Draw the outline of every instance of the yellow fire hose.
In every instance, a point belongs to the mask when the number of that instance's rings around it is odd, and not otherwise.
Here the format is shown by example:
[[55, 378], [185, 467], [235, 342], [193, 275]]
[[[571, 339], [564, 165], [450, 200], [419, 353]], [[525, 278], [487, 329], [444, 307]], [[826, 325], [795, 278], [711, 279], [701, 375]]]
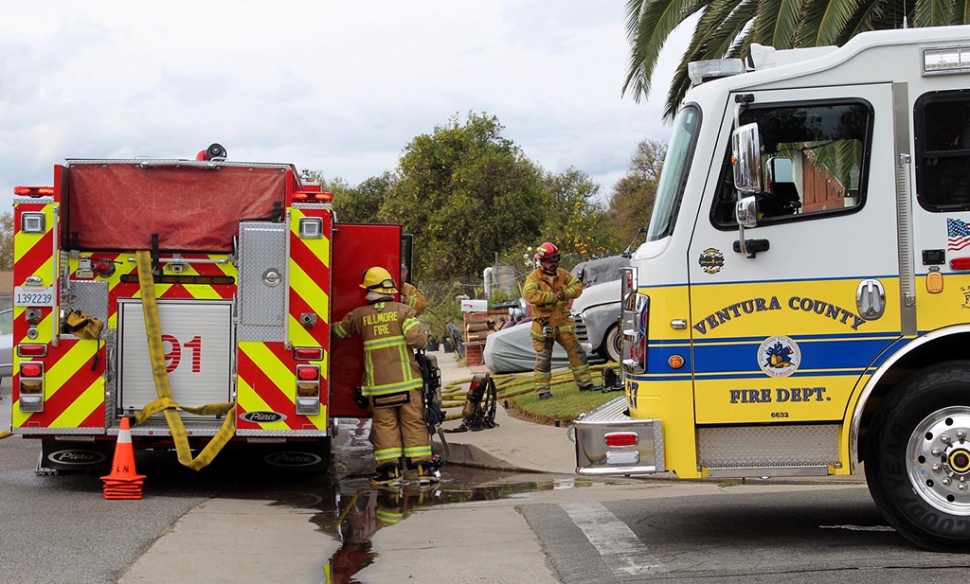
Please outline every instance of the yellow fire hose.
[[[534, 391], [533, 382], [533, 372], [518, 374], [508, 374], [492, 375], [497, 390], [496, 399], [503, 399], [525, 394]], [[452, 381], [445, 385], [442, 392], [442, 409], [461, 408], [465, 405], [464, 397], [468, 388], [463, 386], [471, 382], [473, 378], [469, 377]], [[569, 381], [573, 379], [573, 375], [570, 369], [565, 368], [553, 372], [550, 383], [555, 384]], [[445, 421], [454, 420], [462, 418], [461, 410], [457, 412], [446, 412]], [[590, 366], [590, 371], [601, 371], [604, 367], [616, 366], [616, 363], [607, 363]]]
[[[209, 464], [234, 435], [235, 429], [235, 405], [231, 403], [208, 404], [196, 407], [182, 406], [173, 400], [166, 368], [159, 321], [150, 253], [146, 251], [137, 251], [136, 257], [141, 296], [153, 376], [158, 399], [146, 405], [135, 417], [134, 425], [137, 426], [153, 415], [163, 412], [171, 432], [179, 462], [183, 465], [194, 470], [200, 470]], [[193, 459], [185, 428], [177, 409], [200, 415], [227, 415], [221, 428], [197, 456]]]
[[0, 431], [0, 439], [3, 439], [11, 436], [13, 434], [9, 431]]

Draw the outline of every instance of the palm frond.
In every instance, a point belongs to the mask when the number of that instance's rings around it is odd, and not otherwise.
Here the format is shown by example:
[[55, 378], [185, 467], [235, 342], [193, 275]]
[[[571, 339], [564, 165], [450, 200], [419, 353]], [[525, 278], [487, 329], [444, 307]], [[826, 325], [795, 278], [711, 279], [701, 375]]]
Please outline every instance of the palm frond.
[[966, 0], [955, 0], [953, 4], [953, 19], [950, 24], [957, 25], [970, 24], [970, 3]]
[[635, 101], [648, 97], [650, 86], [650, 80], [662, 49], [668, 37], [675, 28], [711, 0], [630, 0], [627, 4], [627, 31], [631, 46], [631, 58], [627, 77], [620, 94], [624, 94], [632, 87]]
[[951, 24], [953, 17], [953, 2], [950, 0], [916, 0], [913, 18], [913, 25], [918, 27], [937, 26], [943, 26]]
[[732, 54], [738, 45], [738, 38], [755, 15], [757, 8], [757, 0], [717, 0], [705, 8], [673, 78], [664, 111], [664, 118], [668, 121], [672, 119], [690, 86], [687, 65], [693, 61], [724, 58]]
[[752, 41], [772, 46], [778, 49], [792, 48], [795, 34], [803, 4], [802, 0], [759, 0], [758, 8]]

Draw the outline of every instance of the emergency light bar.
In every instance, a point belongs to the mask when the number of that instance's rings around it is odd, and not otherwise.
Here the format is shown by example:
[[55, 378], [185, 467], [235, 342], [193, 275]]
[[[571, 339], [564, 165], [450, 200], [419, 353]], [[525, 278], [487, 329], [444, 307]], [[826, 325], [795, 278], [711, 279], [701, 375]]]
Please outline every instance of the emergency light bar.
[[54, 187], [40, 187], [18, 186], [14, 188], [14, 194], [20, 196], [36, 197], [53, 196], [54, 194]]
[[327, 191], [317, 192], [300, 191], [293, 194], [293, 200], [296, 202], [308, 202], [327, 203], [331, 202], [333, 198], [333, 194]]
[[719, 60], [709, 60], [690, 62], [688, 65], [688, 74], [693, 86], [710, 80], [744, 73], [746, 70], [744, 62], [740, 59], [723, 59]]
[[970, 46], [954, 46], [942, 48], [928, 48], [922, 50], [922, 75], [928, 75], [970, 72]]

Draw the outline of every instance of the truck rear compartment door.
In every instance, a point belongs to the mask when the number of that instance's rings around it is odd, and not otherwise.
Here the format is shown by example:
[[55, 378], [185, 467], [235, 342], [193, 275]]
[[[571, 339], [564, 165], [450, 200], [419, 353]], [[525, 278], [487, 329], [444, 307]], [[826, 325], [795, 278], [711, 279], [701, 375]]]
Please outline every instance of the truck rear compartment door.
[[[356, 224], [336, 224], [333, 228], [332, 290], [331, 303], [332, 326], [339, 322], [349, 312], [364, 303], [364, 291], [359, 287], [363, 272], [372, 266], [381, 266], [389, 271], [399, 286], [401, 260], [402, 228], [398, 225]], [[362, 345], [359, 336], [333, 343], [330, 370], [330, 411], [332, 417], [370, 417], [369, 412], [358, 407], [353, 400], [355, 386], [360, 386], [364, 370]]]
[[[158, 300], [158, 311], [167, 368], [173, 399], [181, 405], [194, 406], [231, 401], [233, 387], [234, 349], [235, 341], [232, 324], [232, 303], [227, 301]], [[125, 414], [137, 411], [158, 397], [151, 369], [142, 304], [139, 299], [123, 299], [119, 301], [118, 385], [119, 397], [118, 404]], [[182, 411], [182, 418], [190, 419], [199, 417]]]

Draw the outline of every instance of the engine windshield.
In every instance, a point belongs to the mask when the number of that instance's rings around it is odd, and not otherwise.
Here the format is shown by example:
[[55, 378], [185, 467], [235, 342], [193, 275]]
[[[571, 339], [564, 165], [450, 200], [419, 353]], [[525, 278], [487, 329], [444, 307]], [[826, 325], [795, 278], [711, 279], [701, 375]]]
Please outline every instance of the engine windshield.
[[657, 193], [647, 234], [647, 242], [664, 238], [672, 234], [682, 199], [693, 155], [701, 119], [700, 110], [695, 106], [690, 105], [683, 108], [676, 117], [657, 189]]

